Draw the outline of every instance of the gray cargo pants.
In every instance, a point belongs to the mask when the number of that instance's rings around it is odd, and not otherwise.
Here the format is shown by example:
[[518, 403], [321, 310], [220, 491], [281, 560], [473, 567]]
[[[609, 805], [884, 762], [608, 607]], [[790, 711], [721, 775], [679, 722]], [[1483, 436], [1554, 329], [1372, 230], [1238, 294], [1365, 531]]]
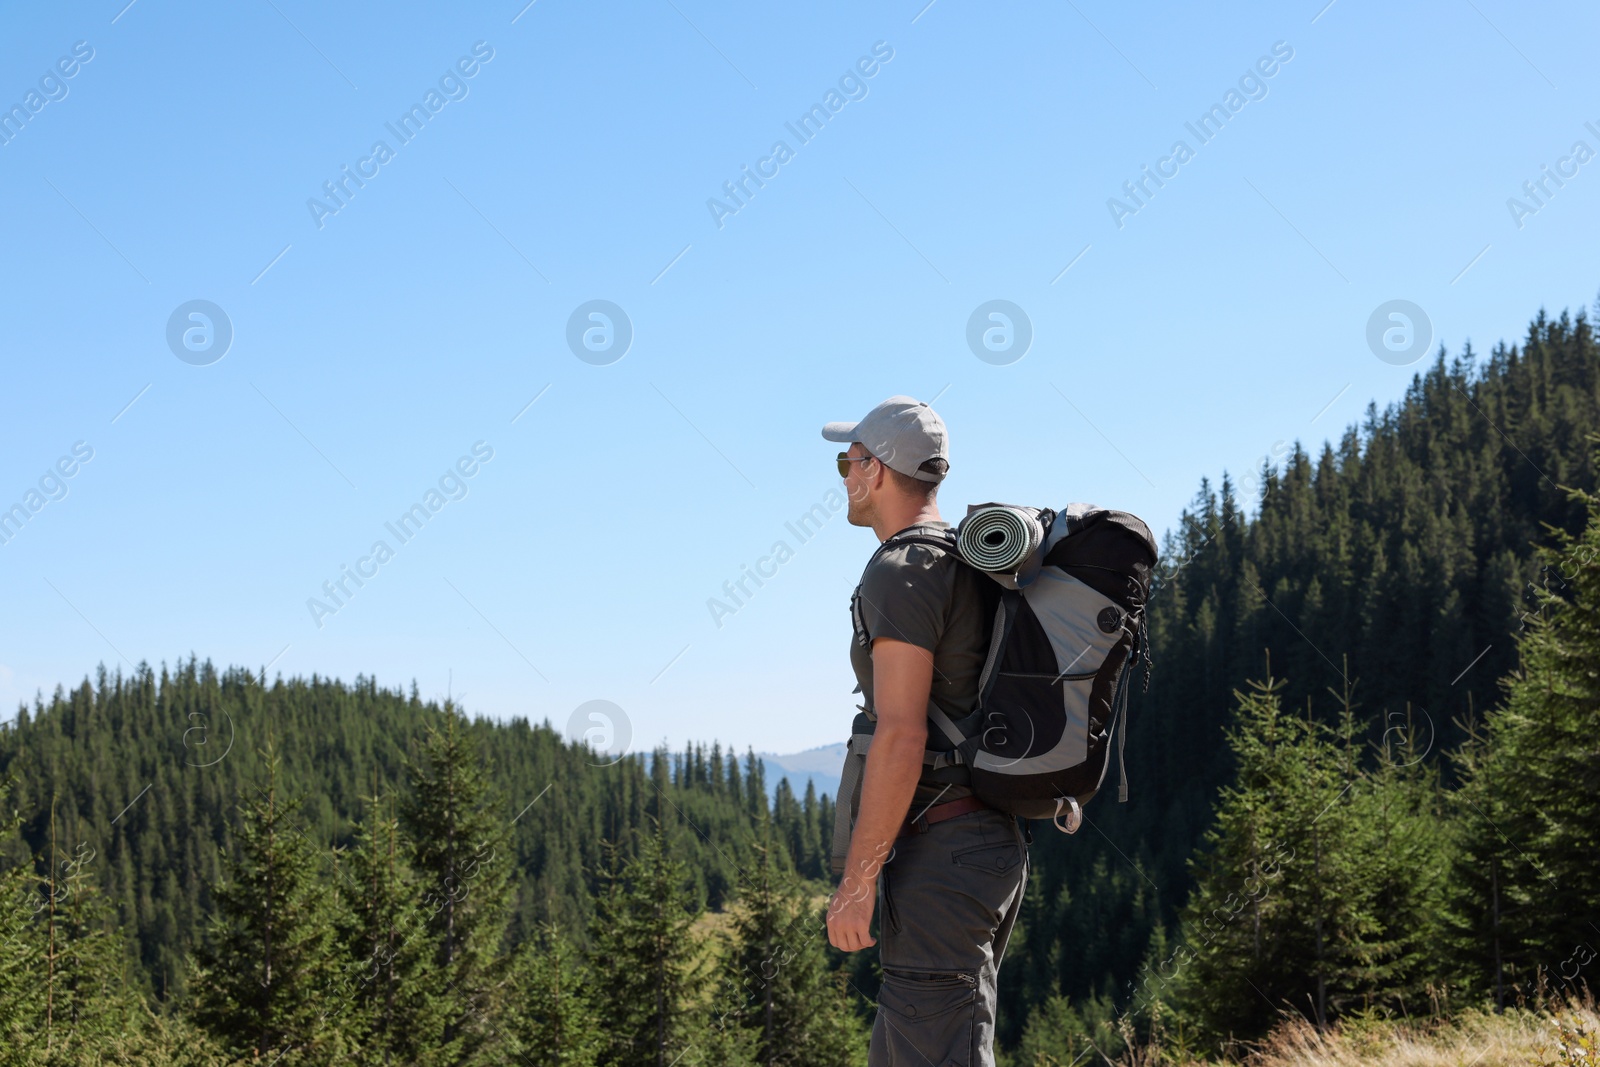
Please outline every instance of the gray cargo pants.
[[879, 877], [879, 946], [882, 977], [869, 1053], [869, 1067], [993, 1067], [998, 970], [1020, 907], [1029, 871], [1027, 848], [1016, 820], [991, 808], [960, 815], [898, 840]]

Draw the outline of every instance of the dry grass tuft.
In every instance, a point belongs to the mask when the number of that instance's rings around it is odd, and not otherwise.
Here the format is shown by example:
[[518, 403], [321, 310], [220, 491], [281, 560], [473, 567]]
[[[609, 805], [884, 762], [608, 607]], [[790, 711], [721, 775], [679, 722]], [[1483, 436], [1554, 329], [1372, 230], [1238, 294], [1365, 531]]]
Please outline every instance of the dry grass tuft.
[[[1289, 1020], [1250, 1050], [1241, 1061], [1225, 1059], [1219, 1067], [1600, 1067], [1600, 1014], [1593, 999], [1587, 996], [1547, 1011], [1509, 1010], [1502, 1014], [1472, 1011], [1447, 1020], [1399, 1021], [1359, 1016], [1345, 1020], [1328, 1031], [1320, 1031], [1304, 1020]], [[1160, 1048], [1147, 1046], [1128, 1053], [1118, 1062], [1124, 1067], [1160, 1064], [1169, 1067], [1206, 1067], [1207, 1061], [1193, 1060]]]
[[[1541, 1044], [1548, 1044], [1550, 1025], [1535, 1013], [1511, 1011], [1501, 1015], [1471, 1013], [1443, 1025], [1358, 1021], [1323, 1033], [1301, 1019], [1281, 1027], [1245, 1060], [1247, 1067], [1357, 1067], [1364, 1064], [1397, 1067], [1524, 1067], [1541, 1062]], [[1591, 1014], [1590, 1025], [1600, 1024]]]

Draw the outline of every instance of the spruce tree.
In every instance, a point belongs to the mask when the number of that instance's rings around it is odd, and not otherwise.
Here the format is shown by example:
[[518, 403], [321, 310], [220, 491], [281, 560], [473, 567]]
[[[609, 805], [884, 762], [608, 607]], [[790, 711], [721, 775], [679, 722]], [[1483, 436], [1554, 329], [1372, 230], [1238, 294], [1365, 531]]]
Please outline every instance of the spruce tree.
[[1486, 999], [1497, 1011], [1507, 1006], [1527, 956], [1523, 950], [1533, 918], [1522, 888], [1528, 880], [1527, 855], [1516, 842], [1532, 838], [1531, 808], [1524, 798], [1513, 798], [1497, 780], [1501, 762], [1477, 722], [1471, 722], [1467, 743], [1451, 757], [1462, 783], [1449, 796], [1453, 817], [1446, 826], [1452, 840], [1450, 878], [1445, 894], [1444, 940], [1455, 985], [1470, 998]]
[[142, 1067], [224, 1067], [240, 1063], [181, 1017], [157, 1017], [127, 982], [127, 947], [121, 930], [113, 925], [109, 906], [95, 882], [93, 849], [81, 845], [56, 862], [54, 880], [46, 874], [41, 889], [55, 898], [39, 914], [43, 921], [35, 926], [45, 945], [46, 1007], [26, 1062], [35, 1067], [83, 1067], [88, 1064], [138, 1064]]
[[448, 1061], [429, 1039], [445, 1030], [445, 1006], [442, 973], [434, 967], [434, 945], [426, 927], [426, 916], [418, 900], [420, 893], [403, 856], [397, 817], [382, 810], [386, 799], [375, 792], [369, 799], [367, 818], [357, 826], [348, 859], [342, 858], [339, 889], [345, 900], [338, 932], [353, 985], [346, 1025], [362, 1046], [357, 1062], [364, 1064], [429, 1064]]
[[733, 1017], [723, 1017], [721, 1008], [713, 1007], [709, 1009], [693, 1012], [686, 1016], [684, 1026], [684, 1049], [678, 1061], [679, 1067], [757, 1067], [754, 1032], [734, 1023]]
[[756, 818], [767, 809], [764, 763], [757, 758], [752, 747], [747, 747], [744, 776], [746, 807], [751, 818]]
[[1506, 680], [1503, 703], [1492, 711], [1459, 760], [1463, 783], [1455, 798], [1460, 816], [1459, 846], [1452, 872], [1449, 908], [1452, 947], [1466, 985], [1504, 1007], [1515, 992], [1529, 993], [1540, 981], [1574, 991], [1596, 982], [1593, 963], [1600, 948], [1600, 863], [1600, 684], [1600, 495], [1574, 490], [1569, 495], [1587, 508], [1587, 522], [1577, 536], [1558, 532], [1556, 545], [1541, 552], [1544, 578], [1536, 589], [1536, 611], [1518, 640], [1519, 666]]
[[1322, 1027], [1360, 984], [1361, 942], [1369, 930], [1352, 810], [1344, 795], [1354, 784], [1348, 757], [1330, 740], [1328, 728], [1316, 719], [1284, 713], [1279, 699], [1285, 683], [1270, 676], [1238, 694], [1238, 717], [1227, 738], [1238, 765], [1236, 781], [1222, 791], [1203, 855], [1194, 861], [1197, 887], [1183, 911], [1179, 1000], [1215, 1042], [1264, 1034], [1282, 1010], [1304, 1016]]
[[1029, 1015], [1019, 1046], [1011, 1060], [1018, 1067], [1077, 1067], [1086, 1062], [1098, 1062], [1092, 1058], [1099, 1048], [1110, 1054], [1113, 1050], [1114, 1031], [1108, 1026], [1099, 1026], [1092, 1032], [1080, 1011], [1066, 998], [1053, 992]]
[[717, 999], [720, 1014], [736, 1006], [744, 1026], [754, 1032], [756, 1061], [764, 1067], [831, 1067], [852, 1062], [866, 1049], [867, 1036], [861, 1022], [840, 995], [827, 966], [824, 914], [806, 899], [803, 885], [780, 864], [770, 822], [763, 820], [762, 839], [753, 844], [755, 860], [741, 876], [728, 963]]
[[41, 1027], [42, 1063], [77, 1063], [101, 1050], [110, 1039], [128, 1028], [137, 1008], [137, 997], [126, 990], [124, 967], [128, 949], [97, 883], [96, 851], [84, 841], [68, 852], [59, 845], [56, 806], [53, 802], [50, 821], [51, 836], [46, 873], [37, 879], [44, 906], [36, 915], [38, 934], [44, 941], [39, 974], [44, 991], [44, 1014]]
[[583, 966], [570, 942], [554, 924], [546, 923], [520, 947], [513, 967], [510, 986], [514, 1003], [508, 1022], [516, 1062], [535, 1067], [596, 1067], [605, 1042], [603, 1023], [594, 1005], [588, 969]]
[[701, 911], [686, 891], [688, 872], [667, 841], [665, 822], [657, 819], [652, 833], [641, 834], [636, 857], [623, 867], [614, 844], [607, 846], [608, 860], [601, 874], [603, 885], [591, 934], [598, 1001], [610, 1038], [601, 1060], [605, 1067], [667, 1067], [692, 1046], [694, 1011], [706, 982], [689, 929]]
[[84, 1067], [88, 1064], [133, 1065], [140, 1067], [260, 1067], [261, 1061], [254, 1057], [240, 1058], [224, 1052], [214, 1038], [181, 1015], [164, 1016], [153, 1013], [146, 1004], [133, 1007], [125, 1028], [96, 1041], [92, 1050], [84, 1050], [82, 1055], [62, 1062], [61, 1067]]
[[1350, 793], [1364, 893], [1372, 921], [1361, 951], [1361, 989], [1368, 1002], [1397, 1016], [1414, 1015], [1428, 1002], [1429, 990], [1442, 978], [1439, 964], [1440, 906], [1449, 861], [1448, 834], [1440, 831], [1448, 819], [1437, 767], [1426, 759], [1436, 730], [1409, 707], [1404, 713], [1390, 713], [1391, 724], [1379, 740], [1376, 766]]
[[[0, 1065], [7, 1067], [27, 1063], [38, 1034], [38, 1022], [43, 1016], [43, 990], [38, 980], [37, 967], [45, 952], [38, 938], [34, 918], [43, 902], [35, 889], [35, 879], [30, 865], [18, 863], [10, 866], [0, 865]], [[23, 844], [13, 834], [23, 821], [20, 814], [13, 813], [0, 830], [10, 843]], [[13, 782], [0, 782], [0, 804], [8, 808]]]
[[437, 1047], [442, 1063], [463, 1064], [493, 1061], [500, 1005], [498, 992], [506, 974], [501, 950], [508, 919], [512, 857], [508, 841], [508, 820], [484, 768], [482, 749], [462, 715], [447, 701], [443, 728], [430, 723], [418, 753], [406, 762], [411, 791], [403, 807], [401, 821], [411, 847], [410, 863], [418, 876], [425, 927], [433, 948], [433, 963], [443, 983], [438, 1032], [423, 1034], [422, 1040]]
[[814, 780], [808, 778], [802, 804], [802, 825], [801, 838], [794, 852], [795, 867], [800, 874], [810, 878], [825, 879], [828, 874], [828, 855], [824, 852], [822, 842], [831, 839], [831, 827], [827, 828], [826, 835], [819, 819], [820, 804]]
[[266, 764], [266, 784], [243, 806], [237, 853], [227, 861], [225, 880], [211, 889], [217, 908], [205, 940], [196, 952], [192, 981], [196, 1019], [234, 1051], [287, 1065], [339, 1064], [350, 1052], [336, 1014], [349, 996], [335, 935], [336, 893], [318, 876], [316, 851], [296, 820], [304, 798], [285, 799], [279, 784], [280, 760], [271, 741], [261, 754]]

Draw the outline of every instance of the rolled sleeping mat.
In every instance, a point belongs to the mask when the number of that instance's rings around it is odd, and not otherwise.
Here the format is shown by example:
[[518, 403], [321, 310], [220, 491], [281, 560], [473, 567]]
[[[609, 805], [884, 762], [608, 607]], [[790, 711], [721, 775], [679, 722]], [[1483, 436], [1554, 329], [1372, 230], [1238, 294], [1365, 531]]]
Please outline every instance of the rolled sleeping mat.
[[964, 518], [958, 529], [958, 548], [963, 558], [975, 568], [992, 573], [1010, 573], [1016, 571], [1035, 551], [1044, 539], [1045, 531], [1037, 517], [1024, 510], [1006, 505], [990, 505], [974, 509]]

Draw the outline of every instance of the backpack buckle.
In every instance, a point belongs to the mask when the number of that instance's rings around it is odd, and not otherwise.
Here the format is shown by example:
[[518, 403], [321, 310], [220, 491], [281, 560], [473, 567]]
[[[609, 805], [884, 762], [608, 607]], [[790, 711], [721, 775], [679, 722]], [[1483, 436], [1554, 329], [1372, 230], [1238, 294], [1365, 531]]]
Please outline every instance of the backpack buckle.
[[[1056, 828], [1066, 834], [1075, 834], [1081, 826], [1082, 818], [1082, 810], [1075, 797], [1065, 797], [1056, 799], [1056, 809], [1052, 821]], [[1063, 807], [1068, 807], [1065, 817], [1065, 825], [1062, 820]]]

